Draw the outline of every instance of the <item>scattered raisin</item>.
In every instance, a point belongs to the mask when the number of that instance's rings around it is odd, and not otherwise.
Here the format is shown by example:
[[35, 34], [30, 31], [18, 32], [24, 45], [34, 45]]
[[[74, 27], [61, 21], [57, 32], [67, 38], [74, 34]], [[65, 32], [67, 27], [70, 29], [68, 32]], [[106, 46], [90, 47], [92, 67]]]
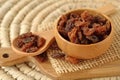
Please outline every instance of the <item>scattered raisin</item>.
[[59, 48], [56, 42], [57, 41], [53, 42], [53, 43], [50, 47], [50, 49], [55, 50], [59, 50]]
[[53, 58], [61, 58], [65, 56], [65, 54], [61, 53], [57, 52], [59, 53], [54, 53], [50, 56]]
[[65, 60], [74, 64], [80, 63], [79, 62], [80, 60], [76, 58], [66, 55], [65, 58]]
[[37, 55], [38, 60], [41, 62], [45, 62], [47, 59], [47, 55], [45, 51], [44, 53]]

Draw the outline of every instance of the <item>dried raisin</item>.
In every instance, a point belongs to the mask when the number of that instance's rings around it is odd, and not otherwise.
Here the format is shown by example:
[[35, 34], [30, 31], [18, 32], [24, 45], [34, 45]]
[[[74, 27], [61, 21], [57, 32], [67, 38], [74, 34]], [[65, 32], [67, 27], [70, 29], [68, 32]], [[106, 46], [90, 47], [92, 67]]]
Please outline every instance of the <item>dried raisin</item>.
[[23, 34], [17, 37], [16, 40], [16, 46], [22, 50], [23, 51], [29, 53], [35, 52], [36, 51], [45, 44], [45, 39], [36, 35], [35, 35], [30, 32]]
[[61, 36], [62, 36], [66, 39], [73, 43], [80, 44], [90, 44], [98, 42], [104, 39], [110, 34], [111, 28], [111, 24], [106, 18], [102, 16], [97, 14], [93, 14], [86, 10], [81, 13], [76, 12], [78, 13], [74, 12], [70, 13], [71, 14], [63, 15], [60, 19], [59, 24], [60, 24], [62, 25], [58, 25], [58, 30]]

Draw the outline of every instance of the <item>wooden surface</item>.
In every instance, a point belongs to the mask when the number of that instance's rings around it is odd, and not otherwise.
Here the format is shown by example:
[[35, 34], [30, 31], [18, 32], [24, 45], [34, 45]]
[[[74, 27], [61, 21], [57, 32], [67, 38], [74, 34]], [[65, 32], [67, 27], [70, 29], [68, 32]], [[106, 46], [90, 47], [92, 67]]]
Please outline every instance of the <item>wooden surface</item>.
[[[120, 1], [118, 0], [81, 0], [59, 0], [61, 1], [55, 0], [0, 0], [0, 23], [6, 26], [0, 26], [2, 27], [1, 30], [2, 33], [0, 35], [0, 47], [9, 47], [10, 42], [14, 37], [19, 35], [21, 33], [31, 31], [35, 32], [37, 31], [49, 29], [51, 27], [39, 27], [39, 30], [37, 26], [32, 24], [38, 23], [38, 24], [42, 23], [45, 24], [50, 22], [52, 18], [54, 20], [55, 18], [53, 17], [57, 17], [59, 12], [61, 12], [61, 13], [70, 9], [81, 7], [80, 8], [86, 7], [93, 8], [97, 7], [96, 8], [108, 3], [112, 3], [116, 5], [120, 8]], [[36, 65], [32, 64], [31, 66], [31, 62], [27, 63], [19, 64], [22, 66], [20, 67], [15, 65], [11, 67], [8, 67], [0, 68], [0, 80], [37, 80], [51, 80], [53, 79], [48, 79], [48, 77], [44, 75], [40, 72], [37, 71], [35, 67], [35, 70], [33, 67]], [[91, 80], [114, 80], [119, 80], [120, 78], [120, 76], [113, 76], [115, 77], [104, 78], [100, 79], [102, 78], [88, 79]], [[119, 25], [119, 21], [120, 13], [114, 17], [115, 16], [113, 16], [117, 25]], [[13, 13], [15, 15], [13, 16], [9, 15], [9, 13]], [[35, 4], [33, 5], [34, 2], [36, 2], [39, 4], [37, 5]], [[26, 25], [27, 24], [22, 22], [31, 22]], [[32, 75], [36, 73], [35, 72], [40, 74]], [[40, 1], [45, 1], [43, 2], [38, 2]], [[31, 6], [31, 2], [32, 3], [33, 6]], [[36, 5], [34, 9], [33, 7], [35, 5]], [[44, 15], [44, 19], [43, 16], [40, 15]], [[37, 15], [38, 13], [40, 16]], [[38, 8], [38, 9], [35, 8], [39, 7]], [[54, 11], [55, 15], [53, 13]], [[33, 14], [34, 14], [36, 15], [34, 16]], [[9, 24], [11, 25], [6, 25]], [[56, 4], [57, 2], [57, 6]], [[27, 11], [26, 9], [27, 7]], [[30, 12], [34, 12], [32, 13]], [[33, 15], [34, 17], [32, 17]], [[116, 16], [116, 20], [115, 18]], [[78, 4], [80, 5], [77, 5]], [[6, 29], [8, 30], [5, 30]], [[2, 36], [4, 37], [1, 37]]]
[[33, 63], [34, 63], [39, 67], [41, 72], [42, 72], [51, 78], [57, 80], [63, 80], [78, 79], [89, 78], [100, 77], [115, 76], [116, 76], [120, 75], [120, 60], [118, 61], [117, 61], [110, 63], [97, 67], [96, 68], [82, 71], [73, 72], [71, 73], [57, 74], [53, 68], [52, 67], [49, 61], [48, 61], [41, 63], [38, 58], [34, 57], [32, 57], [30, 58]]
[[[36, 35], [40, 35], [39, 36], [44, 38], [46, 41], [44, 45], [44, 46], [41, 47], [38, 51], [31, 53], [27, 53], [19, 50], [15, 45], [16, 40], [15, 42], [16, 39], [13, 41], [12, 46], [11, 48], [0, 48], [0, 66], [10, 66], [18, 63], [22, 63], [28, 61], [27, 57], [28, 58], [30, 56], [35, 56], [40, 54], [47, 50], [51, 44], [52, 44], [55, 39], [54, 38], [54, 34], [52, 32], [54, 31], [50, 30], [48, 31], [39, 32], [39, 34], [37, 31]], [[8, 56], [5, 58], [4, 55]]]
[[[20, 55], [15, 53], [12, 49], [12, 48], [0, 48], [0, 66], [1, 64], [6, 64], [7, 62], [13, 62], [13, 61], [16, 62], [16, 63], [13, 63], [16, 64], [17, 62], [19, 62], [19, 61], [21, 62], [20, 60], [17, 59], [20, 59], [20, 58], [26, 57], [24, 55]], [[6, 58], [3, 57], [4, 54], [7, 54], [9, 56]], [[18, 60], [18, 61], [17, 60]], [[23, 61], [22, 61], [23, 62]], [[12, 65], [12, 64], [11, 65]]]

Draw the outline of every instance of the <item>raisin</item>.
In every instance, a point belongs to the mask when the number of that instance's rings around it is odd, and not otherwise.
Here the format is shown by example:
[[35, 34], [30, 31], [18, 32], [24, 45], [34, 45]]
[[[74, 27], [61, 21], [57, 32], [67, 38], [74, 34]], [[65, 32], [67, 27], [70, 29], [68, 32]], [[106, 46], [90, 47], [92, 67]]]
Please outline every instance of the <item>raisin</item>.
[[70, 18], [79, 18], [81, 16], [79, 14], [75, 13], [71, 13], [70, 16]]
[[75, 20], [73, 19], [69, 19], [71, 20], [68, 20], [66, 24], [65, 31], [67, 32], [71, 31], [71, 29], [75, 26], [74, 23]]
[[27, 53], [31, 53], [37, 51], [39, 49], [36, 47], [31, 47], [27, 49], [26, 50]]
[[23, 46], [22, 46], [21, 50], [25, 52], [26, 52], [26, 49], [30, 48], [33, 44], [33, 42], [28, 42], [30, 43], [27, 43]]
[[77, 36], [77, 28], [74, 27], [71, 31], [72, 32], [68, 32], [68, 36], [70, 41], [73, 43], [79, 43]]
[[79, 27], [89, 26], [87, 24], [89, 23], [87, 22], [75, 21], [75, 26], [81, 26]]
[[53, 42], [53, 43], [50, 48], [50, 49], [55, 50], [59, 50], [59, 48], [56, 42], [57, 41]]
[[85, 38], [81, 40], [81, 44], [90, 44], [91, 42], [87, 39]]
[[61, 36], [63, 36], [66, 40], [68, 38], [67, 33], [65, 30], [58, 30]]
[[23, 40], [18, 38], [17, 37], [17, 41], [16, 44], [18, 48], [21, 48], [24, 44]]
[[79, 59], [66, 55], [65, 58], [65, 60], [74, 64], [75, 64], [79, 63]]
[[89, 36], [86, 36], [86, 38], [90, 40], [91, 41], [93, 42], [91, 43], [95, 43], [99, 41], [99, 38], [97, 36], [93, 35]]
[[45, 41], [45, 39], [43, 38], [38, 38], [37, 42], [37, 46], [40, 47], [42, 47], [44, 45]]
[[96, 27], [102, 26], [100, 24], [96, 23], [95, 22], [92, 26], [94, 28], [98, 28]]
[[93, 17], [92, 15], [87, 12], [89, 11], [84, 11], [81, 15], [82, 20], [85, 21], [92, 21]]
[[27, 37], [22, 41], [25, 43], [31, 42], [32, 38], [31, 40], [31, 37]]
[[61, 58], [65, 56], [65, 54], [61, 53], [57, 52], [59, 53], [54, 53], [50, 56], [53, 58]]
[[63, 26], [61, 27], [65, 26], [66, 20], [67, 22], [67, 17], [64, 15], [62, 15], [59, 22], [58, 26]]
[[59, 24], [59, 26], [65, 26], [65, 22], [64, 21], [60, 21]]
[[96, 28], [96, 34], [100, 35], [104, 35], [107, 30], [106, 26], [104, 25], [105, 26], [100, 26]]
[[96, 23], [103, 25], [106, 23], [106, 19], [97, 15], [96, 14], [93, 18], [93, 22]]
[[95, 29], [94, 28], [90, 28], [84, 27], [83, 32], [83, 34], [87, 36], [92, 35], [95, 31]]
[[37, 55], [37, 59], [38, 58], [40, 62], [45, 62], [47, 59], [47, 55], [45, 51], [44, 53]]
[[78, 39], [81, 41], [83, 37], [82, 34], [82, 32], [80, 30], [78, 33]]
[[23, 34], [18, 37], [23, 38], [30, 37], [32, 34], [32, 32], [28, 32], [28, 33]]

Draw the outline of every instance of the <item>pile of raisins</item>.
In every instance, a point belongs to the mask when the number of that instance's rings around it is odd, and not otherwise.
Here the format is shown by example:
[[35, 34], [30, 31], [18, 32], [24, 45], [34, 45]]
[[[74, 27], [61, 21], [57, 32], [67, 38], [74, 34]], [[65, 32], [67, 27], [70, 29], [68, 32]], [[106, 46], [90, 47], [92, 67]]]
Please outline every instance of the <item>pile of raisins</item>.
[[111, 23], [104, 17], [97, 14], [90, 14], [89, 11], [86, 10], [81, 13], [79, 13], [73, 12], [66, 15], [62, 15], [59, 21], [57, 26], [58, 30], [58, 31], [62, 37], [63, 37], [67, 40], [73, 43], [80, 44], [91, 44], [96, 43], [103, 40], [104, 39], [110, 34], [111, 28]]
[[45, 44], [45, 39], [36, 35], [35, 35], [30, 32], [23, 34], [17, 37], [16, 40], [16, 46], [21, 50], [28, 53], [31, 53], [36, 51], [40, 48]]

